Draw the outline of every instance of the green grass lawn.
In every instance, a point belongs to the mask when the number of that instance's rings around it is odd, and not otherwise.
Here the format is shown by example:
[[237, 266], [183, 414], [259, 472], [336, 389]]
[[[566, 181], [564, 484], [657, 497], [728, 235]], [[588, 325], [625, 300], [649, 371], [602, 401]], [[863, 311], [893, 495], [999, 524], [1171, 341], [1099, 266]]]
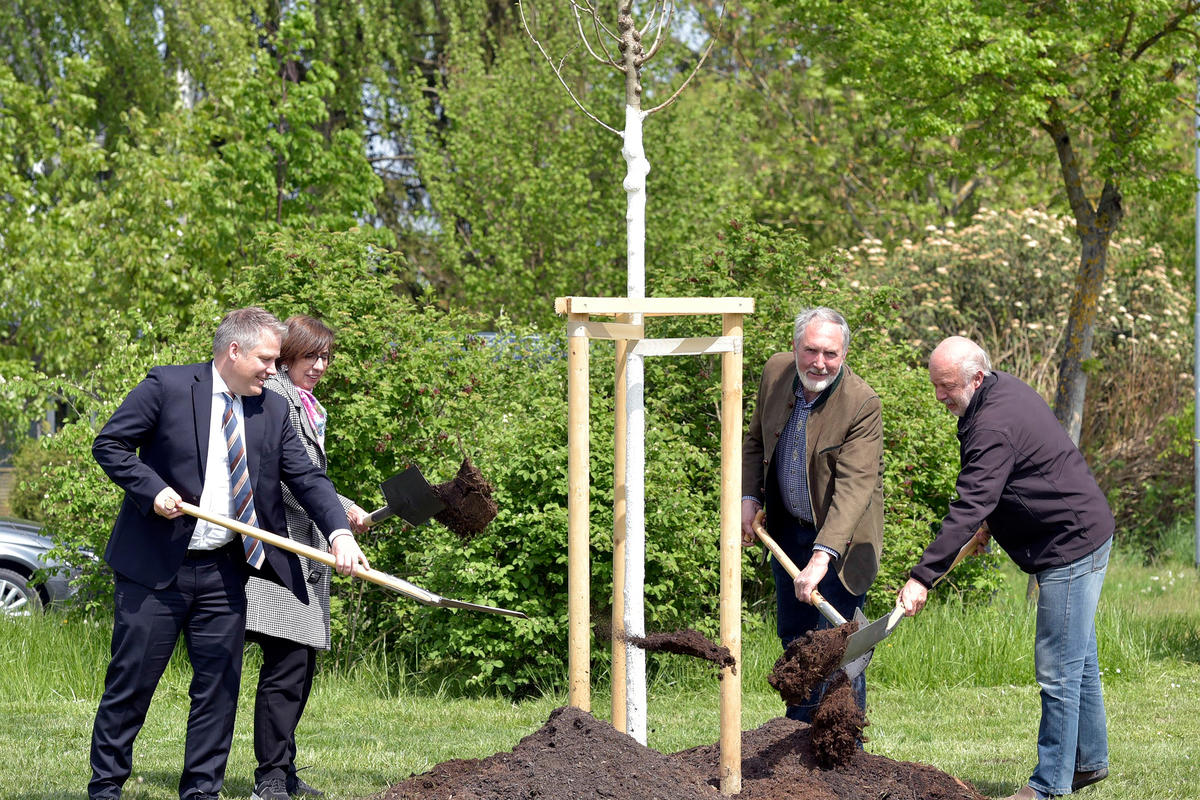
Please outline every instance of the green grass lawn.
[[[1021, 786], [1033, 768], [1039, 707], [1032, 665], [1032, 616], [1024, 604], [1024, 578], [1013, 570], [1008, 588], [989, 607], [966, 609], [939, 595], [919, 617], [906, 620], [878, 650], [869, 672], [868, 750], [893, 759], [928, 763], [970, 782], [986, 794], [1004, 796]], [[1094, 800], [1122, 798], [1200, 798], [1200, 580], [1190, 563], [1145, 568], [1118, 557], [1109, 568], [1099, 619], [1112, 763], [1112, 777], [1079, 795]], [[366, 797], [447, 759], [484, 757], [508, 749], [543, 725], [551, 710], [566, 703], [565, 693], [520, 702], [452, 697], [392, 668], [367, 663], [346, 674], [327, 670], [319, 676], [299, 734], [300, 763], [312, 766], [303, 775], [333, 799]], [[86, 796], [90, 731], [107, 656], [108, 626], [66, 621], [54, 615], [0, 622], [0, 752], [0, 800], [77, 800]], [[651, 654], [653, 678], [648, 688], [649, 746], [667, 752], [718, 740], [719, 683], [708, 664], [678, 656]], [[174, 800], [182, 756], [189, 671], [177, 658], [160, 687], [135, 750], [135, 771], [124, 796], [132, 800]], [[747, 624], [743, 656], [743, 728], [753, 728], [782, 713], [781, 701], [764, 680], [780, 650], [768, 627]], [[224, 795], [229, 798], [250, 797], [254, 764], [251, 734], [255, 650], [251, 648]], [[592, 695], [592, 713], [609, 719], [608, 689], [598, 680]]]

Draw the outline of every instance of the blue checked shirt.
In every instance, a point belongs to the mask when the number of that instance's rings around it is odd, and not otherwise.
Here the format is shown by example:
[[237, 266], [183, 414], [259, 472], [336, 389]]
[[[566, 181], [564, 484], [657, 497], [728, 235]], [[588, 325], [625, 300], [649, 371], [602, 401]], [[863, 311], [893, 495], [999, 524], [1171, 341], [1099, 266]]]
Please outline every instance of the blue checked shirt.
[[784, 504], [790, 514], [807, 525], [812, 526], [813, 515], [807, 479], [806, 458], [806, 426], [808, 417], [814, 405], [805, 400], [803, 387], [797, 382], [795, 393], [796, 401], [791, 415], [782, 431], [776, 446], [774, 458], [779, 491]]
[[[807, 478], [806, 449], [806, 424], [817, 398], [812, 403], [806, 400], [803, 387], [797, 380], [795, 391], [796, 402], [791, 415], [783, 430], [777, 443], [774, 456], [775, 472], [781, 497], [788, 512], [809, 527], [813, 527], [813, 514]], [[814, 549], [820, 549], [836, 559], [840, 553], [822, 545], [814, 545]]]

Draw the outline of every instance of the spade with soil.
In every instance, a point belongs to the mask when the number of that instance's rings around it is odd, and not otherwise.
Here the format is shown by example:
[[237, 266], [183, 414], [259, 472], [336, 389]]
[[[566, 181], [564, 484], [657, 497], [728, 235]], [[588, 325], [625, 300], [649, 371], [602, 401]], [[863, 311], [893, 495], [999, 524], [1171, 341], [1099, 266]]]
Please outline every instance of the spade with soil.
[[372, 526], [397, 515], [414, 527], [434, 518], [465, 540], [484, 530], [497, 514], [498, 506], [492, 495], [494, 489], [468, 457], [462, 463], [454, 478], [435, 486], [430, 485], [417, 466], [413, 465], [383, 482], [380, 487], [385, 499], [385, 505], [368, 515], [364, 521], [367, 526]]
[[368, 515], [363, 522], [369, 527], [375, 525], [393, 516], [399, 516], [413, 526], [420, 525], [444, 510], [445, 506], [416, 465], [411, 465], [404, 471], [392, 476], [379, 485], [385, 500], [385, 505]]
[[[874, 645], [894, 629], [895, 623], [883, 631], [875, 627], [879, 621], [866, 625], [867, 620], [860, 610], [856, 608], [854, 621], [858, 627], [846, 640], [846, 652], [828, 677], [832, 678], [838, 670], [844, 670], [848, 679], [852, 680], [865, 670], [873, 653]], [[793, 579], [799, 575], [799, 568], [766, 531], [763, 524], [764, 514], [760, 509], [753, 521], [753, 530]], [[829, 622], [836, 626], [844, 626], [848, 622], [815, 588], [811, 594], [811, 602]], [[890, 618], [882, 618], [885, 622]]]
[[[892, 633], [904, 615], [904, 610], [898, 603], [891, 613], [865, 625], [866, 619], [860, 610], [855, 611], [855, 622], [859, 623], [857, 630], [848, 637], [839, 668], [844, 668], [851, 680], [865, 669], [877, 644]], [[799, 573], [798, 568], [767, 532], [763, 526], [764, 514], [760, 509], [753, 521], [753, 530], [794, 580]], [[837, 626], [847, 622], [815, 589], [811, 594], [812, 602], [830, 622]], [[963, 559], [977, 551], [981, 542], [973, 536], [959, 551], [951, 565], [934, 583], [935, 588]]]

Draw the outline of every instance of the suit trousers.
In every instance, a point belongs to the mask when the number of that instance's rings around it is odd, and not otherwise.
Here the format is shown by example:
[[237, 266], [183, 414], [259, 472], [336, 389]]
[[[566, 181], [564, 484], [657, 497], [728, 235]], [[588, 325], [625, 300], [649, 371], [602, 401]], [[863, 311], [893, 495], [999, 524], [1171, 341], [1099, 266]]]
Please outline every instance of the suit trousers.
[[156, 688], [182, 632], [193, 672], [189, 693], [191, 700], [186, 732], [184, 764], [178, 787], [181, 800], [197, 795], [217, 795], [222, 787], [233, 734], [240, 683], [246, 607], [244, 584], [245, 566], [240, 562], [240, 543], [184, 561], [172, 583], [162, 589], [152, 589], [117, 575], [115, 579], [115, 612], [110, 661], [92, 733], [89, 799], [116, 799], [132, 771], [133, 742], [141, 729]]
[[250, 630], [247, 639], [260, 645], [264, 657], [257, 684], [254, 723], [254, 747], [257, 764], [255, 775], [256, 785], [266, 778], [284, 779], [296, 773], [295, 762], [296, 752], [295, 733], [311, 692], [316, 665], [316, 649], [307, 645]]
[[[832, 628], [832, 624], [811, 604], [800, 602], [795, 595], [793, 580], [784, 568], [772, 557], [771, 564], [776, 586], [777, 614], [777, 631], [785, 651], [792, 641], [814, 630]], [[814, 528], [801, 522], [780, 507], [776, 506], [766, 514], [771, 535], [799, 568], [803, 569], [810, 559], [817, 534]], [[865, 595], [854, 595], [843, 585], [832, 566], [818, 586], [818, 590], [835, 609], [847, 619], [852, 619], [855, 610], [864, 607]], [[815, 688], [803, 704], [787, 707], [786, 717], [809, 723], [828, 686], [826, 682]], [[866, 696], [865, 676], [861, 674], [851, 683], [857, 705], [865, 712]]]

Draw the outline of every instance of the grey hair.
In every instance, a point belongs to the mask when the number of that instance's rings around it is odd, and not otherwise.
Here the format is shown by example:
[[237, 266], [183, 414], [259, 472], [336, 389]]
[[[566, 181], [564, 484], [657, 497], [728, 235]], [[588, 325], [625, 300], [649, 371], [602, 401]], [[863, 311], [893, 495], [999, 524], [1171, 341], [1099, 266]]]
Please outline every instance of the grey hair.
[[851, 333], [848, 323], [840, 313], [828, 307], [812, 307], [803, 309], [795, 318], [793, 338], [793, 344], [800, 340], [809, 324], [816, 320], [820, 320], [838, 325], [842, 331], [844, 344], [843, 349], [843, 356], [848, 352], [851, 340]]
[[960, 376], [964, 383], [968, 383], [975, 374], [980, 372], [986, 377], [992, 373], [992, 368], [988, 354], [983, 348], [974, 342], [969, 342], [973, 347], [966, 348], [959, 366], [961, 375]]
[[287, 329], [286, 325], [273, 315], [260, 307], [251, 306], [231, 311], [226, 314], [215, 331], [213, 341], [213, 353], [214, 357], [227, 352], [231, 344], [237, 342], [242, 348], [251, 349], [261, 343], [263, 330], [271, 330], [282, 342], [286, 335]]

